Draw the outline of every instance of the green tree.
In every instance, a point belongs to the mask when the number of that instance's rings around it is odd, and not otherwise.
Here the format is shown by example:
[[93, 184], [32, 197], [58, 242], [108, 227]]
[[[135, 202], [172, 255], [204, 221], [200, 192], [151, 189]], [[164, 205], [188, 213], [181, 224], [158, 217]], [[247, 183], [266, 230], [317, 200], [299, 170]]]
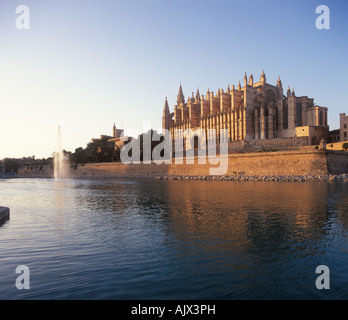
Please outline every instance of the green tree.
[[71, 163], [80, 164], [87, 162], [86, 155], [86, 151], [81, 147], [77, 148], [76, 148], [74, 153], [71, 153], [69, 159]]
[[7, 158], [5, 160], [4, 158], [3, 164], [5, 168], [5, 172], [8, 173], [17, 173], [20, 166], [19, 162], [15, 159], [11, 159]]
[[70, 153], [69, 158], [71, 163], [80, 164], [90, 163], [105, 162], [120, 161], [120, 152], [119, 147], [115, 149], [113, 141], [108, 141], [108, 138], [101, 139], [95, 140], [87, 144], [85, 149], [81, 148], [77, 148], [74, 153]]

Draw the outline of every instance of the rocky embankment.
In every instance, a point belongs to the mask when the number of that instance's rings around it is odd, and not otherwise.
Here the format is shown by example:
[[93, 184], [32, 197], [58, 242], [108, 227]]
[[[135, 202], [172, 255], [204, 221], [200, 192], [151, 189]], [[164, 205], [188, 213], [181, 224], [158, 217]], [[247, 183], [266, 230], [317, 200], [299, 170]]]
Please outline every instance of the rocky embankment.
[[195, 180], [218, 181], [263, 181], [286, 182], [348, 182], [348, 174], [342, 174], [340, 175], [230, 175], [212, 176], [208, 175], [202, 176], [185, 175], [179, 176], [180, 175], [157, 176], [154, 178], [157, 180]]

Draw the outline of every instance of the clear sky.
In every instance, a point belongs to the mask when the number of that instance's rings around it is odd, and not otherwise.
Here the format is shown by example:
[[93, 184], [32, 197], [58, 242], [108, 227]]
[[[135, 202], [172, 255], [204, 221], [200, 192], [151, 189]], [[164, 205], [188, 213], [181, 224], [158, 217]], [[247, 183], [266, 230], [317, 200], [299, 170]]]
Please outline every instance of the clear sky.
[[[114, 121], [117, 128], [134, 129], [143, 132], [143, 121], [151, 121], [153, 129], [160, 129], [164, 102], [167, 97], [172, 112], [181, 81], [185, 97], [198, 89], [204, 95], [208, 88], [212, 91], [242, 82], [246, 71], [257, 82], [263, 69], [269, 83], [275, 84], [279, 75], [285, 92], [289, 84], [297, 96], [306, 95], [314, 99], [315, 103], [329, 108], [329, 124], [331, 130], [339, 128], [339, 113], [348, 111], [346, 78], [348, 74], [348, 2], [323, 0], [290, 1], [274, 0], [255, 1], [221, 0], [73, 0], [0, 0], [0, 158], [9, 157], [35, 156], [39, 158], [51, 156], [56, 144], [57, 128], [61, 126], [63, 148], [72, 152], [78, 147], [85, 147], [91, 138], [104, 134], [111, 135]], [[20, 30], [16, 28], [16, 6], [24, 4], [30, 9], [30, 30]], [[330, 8], [330, 30], [320, 30], [316, 28], [316, 7], [323, 4]]]

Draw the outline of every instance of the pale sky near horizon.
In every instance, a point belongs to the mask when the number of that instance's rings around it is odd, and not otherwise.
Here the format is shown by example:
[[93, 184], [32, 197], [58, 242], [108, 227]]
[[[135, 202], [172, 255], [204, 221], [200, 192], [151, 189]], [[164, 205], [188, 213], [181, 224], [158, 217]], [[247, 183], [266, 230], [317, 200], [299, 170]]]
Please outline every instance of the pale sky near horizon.
[[[263, 69], [269, 83], [275, 84], [280, 75], [285, 93], [288, 86], [295, 89], [296, 96], [306, 95], [314, 99], [315, 104], [328, 107], [328, 118], [330, 130], [339, 128], [339, 113], [348, 113], [346, 78], [348, 74], [347, 51], [348, 17], [348, 3], [344, 1], [301, 1], [267, 0], [263, 1], [181, 0], [122, 0], [118, 1], [94, 0], [59, 1], [47, 0], [0, 0], [0, 159], [7, 157], [25, 157], [34, 155], [38, 158], [50, 157], [56, 146], [57, 129], [60, 124], [63, 148], [71, 152], [80, 147], [85, 147], [91, 138], [104, 134], [112, 135], [113, 122], [119, 128], [143, 131], [143, 121], [150, 121], [153, 129], [160, 129], [164, 102], [166, 96], [172, 112], [181, 81], [185, 98], [199, 88], [201, 94], [205, 94], [208, 88], [215, 92], [220, 88], [226, 89], [228, 85], [242, 83], [245, 72], [257, 82]], [[323, 4], [330, 8], [330, 30], [318, 30], [314, 24], [318, 16], [315, 12], [316, 7]], [[20, 30], [16, 29], [16, 9], [17, 5], [26, 5], [30, 10], [30, 30]]]

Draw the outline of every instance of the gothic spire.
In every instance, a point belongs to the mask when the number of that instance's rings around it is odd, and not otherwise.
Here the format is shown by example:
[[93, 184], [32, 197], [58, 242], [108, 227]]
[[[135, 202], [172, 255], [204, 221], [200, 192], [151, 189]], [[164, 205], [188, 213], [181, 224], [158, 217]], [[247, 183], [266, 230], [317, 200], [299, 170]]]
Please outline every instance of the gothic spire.
[[263, 69], [260, 79], [260, 83], [261, 81], [263, 85], [266, 84], [266, 76], [264, 72], [264, 71]]
[[196, 96], [195, 98], [198, 100], [196, 101], [200, 101], [200, 95], [199, 90], [197, 87]]
[[209, 99], [210, 97], [210, 92], [209, 87], [206, 94], [206, 99]]
[[164, 109], [163, 107], [163, 112], [166, 113], [168, 112], [169, 114], [169, 107], [167, 99], [167, 96], [165, 99]]
[[247, 84], [247, 75], [245, 71], [244, 80], [244, 86], [248, 85]]
[[251, 86], [253, 86], [253, 75], [251, 72], [251, 75], [250, 75], [248, 84]]
[[177, 98], [177, 105], [178, 105], [182, 102], [184, 103], [185, 101], [183, 93], [181, 83], [179, 89], [179, 90]]

